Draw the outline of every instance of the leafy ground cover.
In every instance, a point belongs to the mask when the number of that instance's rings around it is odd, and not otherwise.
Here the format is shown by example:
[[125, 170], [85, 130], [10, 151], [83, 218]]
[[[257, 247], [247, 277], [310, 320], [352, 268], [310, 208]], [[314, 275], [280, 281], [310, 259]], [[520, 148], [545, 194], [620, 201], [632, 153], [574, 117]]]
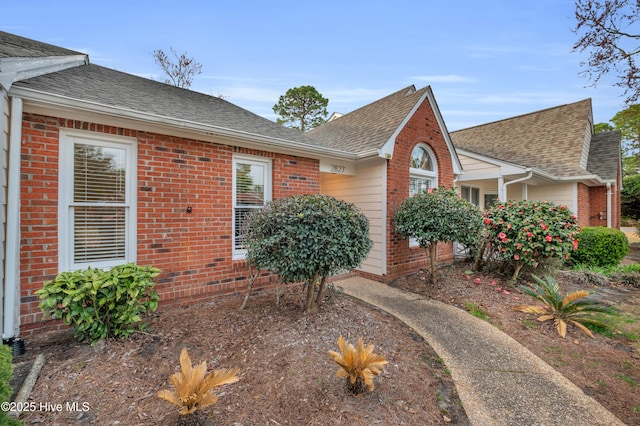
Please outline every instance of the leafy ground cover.
[[[15, 361], [25, 361], [41, 352], [48, 359], [29, 401], [65, 404], [69, 402], [88, 403], [88, 411], [37, 411], [26, 413], [21, 417], [26, 423], [59, 424], [175, 424], [178, 419], [177, 409], [156, 397], [158, 390], [169, 387], [169, 376], [179, 370], [178, 359], [182, 347], [187, 347], [194, 363], [206, 360], [210, 368], [240, 368], [240, 382], [218, 388], [218, 403], [204, 409], [199, 416], [201, 424], [238, 425], [447, 424], [464, 425], [469, 424], [446, 367], [428, 345], [408, 327], [383, 312], [338, 295], [315, 315], [302, 312], [303, 296], [300, 288], [288, 288], [276, 307], [274, 294], [252, 297], [246, 310], [239, 310], [242, 300], [234, 299], [200, 305], [161, 310], [151, 315], [149, 334], [136, 334], [130, 339], [92, 347], [74, 341], [69, 331], [35, 335], [25, 338], [28, 353]], [[628, 424], [640, 424], [640, 289], [621, 286], [601, 288], [577, 284], [570, 274], [557, 274], [563, 292], [580, 289], [597, 290], [601, 300], [619, 306], [621, 313], [615, 320], [619, 332], [590, 338], [569, 326], [566, 339], [560, 338], [551, 322], [539, 323], [535, 316], [511, 310], [515, 305], [536, 303], [518, 289], [507, 285], [507, 278], [492, 274], [468, 274], [469, 264], [459, 263], [440, 268], [438, 285], [428, 284], [425, 273], [410, 275], [391, 284], [457, 306], [485, 319], [520, 342]], [[337, 340], [340, 335], [354, 344], [360, 336], [390, 362], [374, 380], [375, 391], [355, 397], [350, 394], [343, 379], [335, 377], [336, 365], [327, 352], [338, 349]], [[640, 262], [640, 245], [634, 244], [629, 261]]]

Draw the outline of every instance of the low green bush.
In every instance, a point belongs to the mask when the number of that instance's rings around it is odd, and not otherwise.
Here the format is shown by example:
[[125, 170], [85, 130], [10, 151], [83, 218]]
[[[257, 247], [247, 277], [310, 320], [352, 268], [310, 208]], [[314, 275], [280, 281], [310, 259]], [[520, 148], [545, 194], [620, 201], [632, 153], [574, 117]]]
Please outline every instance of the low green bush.
[[598, 226], [582, 228], [578, 235], [578, 250], [571, 255], [571, 259], [576, 263], [605, 267], [618, 265], [620, 261], [629, 252], [629, 244], [626, 235], [621, 231], [616, 229]]
[[114, 267], [107, 271], [89, 268], [85, 270], [61, 273], [53, 280], [46, 282], [43, 288], [36, 292], [42, 300], [40, 308], [47, 313], [73, 327], [75, 337], [92, 345], [101, 339], [127, 337], [136, 330], [136, 324], [139, 328], [144, 326], [141, 315], [156, 310], [158, 303], [158, 295], [153, 289], [155, 284], [152, 279], [159, 274], [159, 269], [130, 263]]
[[[0, 347], [0, 402], [10, 402], [11, 397], [13, 392], [10, 386], [10, 382], [13, 373], [12, 356], [11, 346], [2, 344]], [[7, 412], [0, 410], [0, 425], [18, 426], [23, 424], [23, 423], [15, 419], [9, 417]]]

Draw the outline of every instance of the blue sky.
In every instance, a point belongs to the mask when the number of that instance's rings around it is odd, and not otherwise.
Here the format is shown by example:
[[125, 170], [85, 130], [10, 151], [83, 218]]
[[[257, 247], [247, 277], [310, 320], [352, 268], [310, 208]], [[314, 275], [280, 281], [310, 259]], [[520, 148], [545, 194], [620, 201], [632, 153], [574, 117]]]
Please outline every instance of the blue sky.
[[272, 107], [288, 88], [311, 84], [329, 100], [329, 112], [346, 113], [411, 84], [417, 87], [431, 86], [447, 127], [451, 131], [585, 99], [592, 98], [595, 122], [607, 122], [624, 107], [621, 89], [612, 85], [613, 78], [605, 78], [593, 89], [590, 81], [580, 75], [586, 54], [571, 51], [577, 37], [571, 30], [575, 25], [574, 0], [490, 0], [482, 1], [388, 0], [263, 1], [259, 0], [197, 1], [119, 1], [32, 1], [27, 3], [14, 1], [4, 3], [0, 17], [0, 30], [87, 53], [92, 63], [134, 74], [161, 80], [163, 76], [152, 56], [153, 49], [184, 51], [203, 65], [203, 73], [195, 78], [190, 89], [213, 95], [223, 95], [228, 101], [275, 121]]

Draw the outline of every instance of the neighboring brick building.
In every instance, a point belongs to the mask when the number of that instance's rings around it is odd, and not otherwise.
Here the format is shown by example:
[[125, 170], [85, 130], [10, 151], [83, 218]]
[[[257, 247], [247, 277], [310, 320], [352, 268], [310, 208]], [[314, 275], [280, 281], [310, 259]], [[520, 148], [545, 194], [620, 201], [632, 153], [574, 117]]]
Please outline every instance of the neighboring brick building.
[[453, 132], [451, 136], [465, 171], [458, 184], [462, 194], [485, 208], [496, 199], [507, 200], [545, 200], [567, 206], [578, 218], [579, 226], [605, 226], [615, 228], [620, 228], [621, 152], [621, 136], [619, 131], [594, 133], [594, 127], [591, 100], [586, 100], [559, 106]]

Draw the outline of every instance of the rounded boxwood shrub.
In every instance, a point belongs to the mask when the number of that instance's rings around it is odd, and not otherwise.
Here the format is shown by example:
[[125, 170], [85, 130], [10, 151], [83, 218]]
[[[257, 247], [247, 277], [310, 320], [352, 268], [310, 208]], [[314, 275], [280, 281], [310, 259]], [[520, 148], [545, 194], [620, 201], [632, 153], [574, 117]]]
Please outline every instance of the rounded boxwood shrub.
[[628, 253], [629, 249], [628, 239], [622, 231], [616, 229], [599, 226], [582, 228], [578, 235], [578, 250], [573, 253], [571, 257], [575, 263], [602, 267], [613, 266], [617, 266], [622, 258]]
[[463, 199], [452, 189], [444, 187], [430, 188], [427, 192], [410, 197], [404, 200], [399, 207], [395, 217], [395, 231], [402, 236], [414, 238], [421, 248], [425, 250], [430, 266], [430, 281], [433, 285], [437, 281], [436, 272], [436, 251], [437, 243], [455, 241], [470, 246], [475, 246], [481, 235], [482, 225], [482, 214], [479, 208]]
[[[350, 270], [360, 265], [368, 254], [373, 244], [369, 236], [369, 223], [363, 213], [354, 205], [330, 196], [316, 194], [287, 197], [275, 200], [262, 209], [258, 210], [247, 217], [243, 228], [248, 263], [260, 269], [273, 271], [285, 283], [305, 282], [307, 286], [307, 297], [305, 307], [307, 311], [316, 310], [323, 298], [323, 290], [328, 277], [340, 271]], [[318, 293], [314, 304], [313, 297], [316, 286]]]

